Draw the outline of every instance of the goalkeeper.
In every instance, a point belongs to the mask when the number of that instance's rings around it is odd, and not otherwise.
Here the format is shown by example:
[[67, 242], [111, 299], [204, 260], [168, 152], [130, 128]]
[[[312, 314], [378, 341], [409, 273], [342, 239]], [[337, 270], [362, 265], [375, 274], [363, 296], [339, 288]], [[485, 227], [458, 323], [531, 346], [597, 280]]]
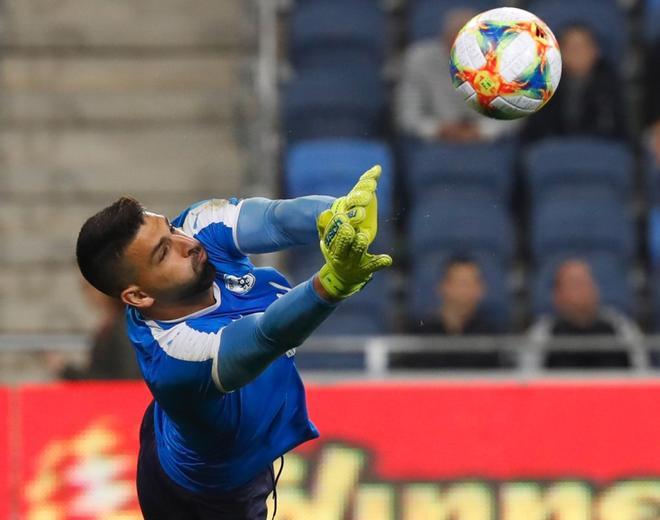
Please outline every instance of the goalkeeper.
[[[266, 499], [276, 485], [272, 461], [300, 444], [320, 435], [308, 418], [303, 384], [294, 364], [295, 349], [325, 320], [342, 300], [361, 290], [375, 272], [392, 264], [390, 256], [369, 254], [368, 247], [376, 236], [377, 204], [375, 192], [381, 168], [375, 167], [363, 175], [349, 194], [336, 200], [318, 195], [289, 200], [248, 199], [210, 200], [191, 206], [172, 221], [145, 210], [135, 199], [124, 197], [92, 217], [82, 226], [77, 243], [77, 261], [83, 275], [96, 289], [125, 302], [129, 334], [144, 378], [154, 399], [146, 411], [141, 425], [137, 477], [138, 496], [145, 520], [196, 519], [263, 520], [267, 516]], [[284, 277], [273, 268], [255, 268], [246, 255], [276, 251], [319, 240], [325, 263], [314, 277], [292, 289]]]

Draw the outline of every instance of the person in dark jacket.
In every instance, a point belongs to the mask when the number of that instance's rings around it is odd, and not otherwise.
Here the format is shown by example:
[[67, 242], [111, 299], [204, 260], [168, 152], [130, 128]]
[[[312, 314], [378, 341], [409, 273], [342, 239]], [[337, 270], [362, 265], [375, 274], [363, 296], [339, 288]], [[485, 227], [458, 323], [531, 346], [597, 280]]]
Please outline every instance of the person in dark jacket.
[[560, 37], [563, 65], [562, 79], [555, 95], [539, 112], [529, 117], [521, 135], [523, 140], [532, 141], [548, 137], [575, 136], [590, 136], [620, 139], [626, 138], [626, 129], [621, 82], [616, 71], [602, 56], [596, 36], [588, 26], [580, 24], [572, 24], [564, 29]]
[[[442, 266], [440, 278], [435, 288], [440, 300], [439, 307], [430, 310], [426, 318], [411, 320], [407, 327], [408, 333], [424, 335], [439, 335], [451, 337], [481, 336], [502, 333], [501, 329], [482, 307], [487, 291], [487, 286], [483, 278], [481, 268], [475, 260], [466, 255], [454, 255]], [[416, 352], [392, 354], [390, 364], [392, 368], [439, 369], [485, 369], [502, 367], [508, 364], [496, 351], [461, 350], [461, 351]]]

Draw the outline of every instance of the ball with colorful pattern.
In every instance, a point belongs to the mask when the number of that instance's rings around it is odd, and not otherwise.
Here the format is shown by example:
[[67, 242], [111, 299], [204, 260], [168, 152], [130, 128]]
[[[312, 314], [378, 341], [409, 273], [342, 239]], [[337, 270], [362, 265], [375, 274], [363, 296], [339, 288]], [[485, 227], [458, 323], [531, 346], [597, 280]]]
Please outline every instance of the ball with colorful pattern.
[[557, 88], [561, 77], [562, 63], [560, 49], [554, 34], [544, 22], [533, 14], [522, 9], [505, 7], [484, 12], [471, 19], [458, 34], [451, 50], [450, 66], [453, 85], [470, 106], [482, 114], [492, 118], [510, 120], [527, 116], [539, 110], [550, 100]]

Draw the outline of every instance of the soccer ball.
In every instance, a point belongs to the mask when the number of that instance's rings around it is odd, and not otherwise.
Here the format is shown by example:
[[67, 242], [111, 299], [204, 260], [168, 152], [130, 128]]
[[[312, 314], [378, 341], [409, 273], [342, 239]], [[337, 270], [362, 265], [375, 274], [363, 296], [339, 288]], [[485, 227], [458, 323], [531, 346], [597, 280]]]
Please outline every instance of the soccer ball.
[[472, 108], [489, 117], [497, 119], [517, 119], [534, 113], [546, 104], [555, 92], [561, 78], [562, 60], [557, 40], [546, 24], [533, 14], [521, 9], [504, 7], [487, 11], [476, 16], [468, 22], [458, 34], [451, 50], [451, 74], [453, 84]]

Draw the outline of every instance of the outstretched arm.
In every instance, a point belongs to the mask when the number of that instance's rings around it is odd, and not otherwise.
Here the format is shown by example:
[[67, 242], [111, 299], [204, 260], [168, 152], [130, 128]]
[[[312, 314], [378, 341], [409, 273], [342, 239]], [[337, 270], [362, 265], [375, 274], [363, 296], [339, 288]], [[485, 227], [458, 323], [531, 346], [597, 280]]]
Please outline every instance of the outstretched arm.
[[334, 310], [338, 301], [333, 299], [323, 290], [316, 276], [306, 282], [297, 286], [268, 307], [265, 312], [247, 316], [233, 322], [222, 330], [219, 348], [213, 368], [213, 378], [220, 391], [229, 392], [238, 389], [253, 380], [274, 361], [290, 349], [300, 346], [304, 341]]
[[264, 198], [249, 198], [242, 202], [235, 229], [235, 241], [239, 251], [245, 254], [275, 252], [292, 246], [316, 243], [318, 239], [317, 230], [318, 217], [324, 212], [332, 208], [332, 213], [347, 213], [352, 220], [360, 223], [360, 228], [368, 237], [368, 243], [372, 242], [377, 232], [377, 200], [375, 195], [378, 179], [381, 174], [381, 167], [376, 165], [361, 176], [355, 186], [344, 196], [337, 199], [326, 196], [315, 195], [286, 200], [271, 200]]
[[244, 254], [252, 254], [272, 252], [299, 245], [312, 244], [318, 241], [316, 222], [319, 215], [324, 211], [330, 208], [335, 199], [331, 197], [315, 195], [285, 200], [272, 200], [265, 198], [247, 198], [242, 203], [237, 223], [236, 236], [237, 246]]
[[299, 285], [275, 301], [262, 313], [250, 315], [233, 322], [222, 330], [218, 349], [215, 355], [212, 374], [216, 387], [225, 392], [232, 391], [252, 381], [274, 361], [289, 349], [297, 347], [330, 315], [339, 301], [359, 291], [375, 272], [391, 265], [391, 258], [386, 255], [372, 255], [367, 252], [369, 236], [354, 230], [346, 214], [335, 214], [321, 228], [321, 246], [326, 262], [318, 274], [308, 281]]
[[268, 307], [265, 312], [247, 316], [233, 322], [222, 329], [218, 347], [215, 353], [212, 373], [215, 384], [221, 391], [228, 392], [241, 387], [253, 380], [275, 360], [289, 349], [297, 347], [330, 315], [339, 301], [361, 290], [376, 272], [391, 265], [392, 259], [387, 255], [375, 255], [368, 253], [368, 247], [377, 232], [375, 192], [380, 169], [375, 168], [363, 175], [350, 194], [332, 203], [332, 209], [327, 209], [313, 219], [319, 233], [321, 249], [325, 262], [317, 275], [283, 295]]

